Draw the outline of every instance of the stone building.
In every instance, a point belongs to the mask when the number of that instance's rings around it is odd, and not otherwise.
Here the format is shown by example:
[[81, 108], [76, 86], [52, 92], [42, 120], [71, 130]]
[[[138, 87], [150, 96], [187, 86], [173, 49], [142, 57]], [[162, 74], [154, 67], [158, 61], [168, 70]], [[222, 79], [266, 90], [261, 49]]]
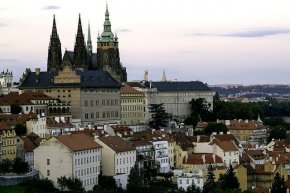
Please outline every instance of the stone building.
[[72, 70], [70, 66], [65, 66], [61, 71], [41, 72], [39, 68], [34, 72], [27, 70], [23, 77], [21, 79], [21, 84], [19, 88], [23, 91], [35, 91], [42, 92], [51, 97], [60, 99], [62, 101], [71, 105], [71, 111], [72, 119], [76, 119], [85, 124], [99, 122], [116, 122], [120, 120], [120, 90], [121, 84], [111, 77], [109, 73], [107, 72], [95, 70], [90, 71], [84, 70]]

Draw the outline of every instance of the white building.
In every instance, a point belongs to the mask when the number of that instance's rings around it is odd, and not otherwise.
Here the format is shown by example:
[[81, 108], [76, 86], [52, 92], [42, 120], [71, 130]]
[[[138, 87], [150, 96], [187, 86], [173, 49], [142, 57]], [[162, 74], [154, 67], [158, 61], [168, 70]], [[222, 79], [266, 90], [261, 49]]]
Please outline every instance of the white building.
[[73, 134], [69, 135], [64, 135], [53, 137], [44, 143], [34, 150], [34, 165], [35, 169], [39, 170], [40, 178], [47, 178], [53, 181], [57, 187], [57, 178], [63, 176], [80, 179], [86, 191], [91, 190], [94, 186], [98, 184], [98, 176], [100, 173], [100, 164], [102, 152], [102, 146], [86, 135], [84, 134]]
[[157, 139], [152, 141], [153, 147], [155, 151], [155, 162], [159, 164], [160, 165], [159, 172], [164, 173], [165, 173], [169, 172], [170, 168], [169, 158], [168, 149], [168, 141], [164, 140], [159, 140]]
[[0, 88], [2, 88], [3, 95], [4, 94], [8, 94], [13, 85], [12, 80], [13, 80], [13, 76], [12, 71], [10, 72], [9, 73], [8, 68], [6, 72], [3, 72], [5, 71], [0, 72]]
[[131, 144], [120, 137], [118, 136], [109, 136], [107, 137], [100, 137], [95, 139], [99, 144], [103, 146], [102, 157], [102, 174], [106, 176], [113, 176], [116, 180], [117, 185], [122, 188], [125, 189], [127, 185], [127, 178], [129, 174], [131, 169], [134, 165], [136, 160], [136, 151], [135, 147], [131, 145]]
[[178, 189], [181, 189], [186, 190], [191, 186], [194, 184], [194, 185], [202, 190], [204, 183], [203, 172], [201, 170], [197, 170], [192, 173], [183, 173], [179, 176], [177, 176], [177, 183]]
[[45, 138], [45, 135], [49, 133], [48, 132], [46, 129], [46, 117], [44, 116], [33, 114], [35, 116], [31, 116], [31, 118], [30, 119], [26, 121], [27, 134], [34, 133], [40, 137], [43, 138]]
[[229, 167], [230, 164], [239, 164], [239, 156], [240, 154], [239, 149], [235, 144], [233, 141], [214, 141], [213, 144], [213, 153], [217, 155], [222, 158], [223, 161], [226, 166]]

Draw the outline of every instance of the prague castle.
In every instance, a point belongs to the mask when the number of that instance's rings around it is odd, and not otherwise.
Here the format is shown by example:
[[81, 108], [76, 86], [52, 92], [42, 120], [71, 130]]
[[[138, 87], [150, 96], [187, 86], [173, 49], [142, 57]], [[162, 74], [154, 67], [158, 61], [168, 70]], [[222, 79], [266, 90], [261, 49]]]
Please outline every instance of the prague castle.
[[103, 32], [97, 38], [97, 53], [93, 53], [92, 43], [91, 38], [90, 29], [89, 25], [88, 29], [87, 43], [86, 44], [82, 28], [81, 18], [79, 14], [78, 28], [73, 51], [65, 51], [62, 58], [61, 42], [59, 36], [57, 32], [56, 21], [55, 16], [53, 19], [53, 24], [48, 51], [47, 68], [48, 72], [56, 70], [62, 70], [66, 66], [70, 66], [73, 70], [77, 69], [90, 70], [96, 70], [107, 71], [115, 79], [120, 82], [124, 82], [127, 81], [127, 77], [126, 68], [122, 66], [120, 60], [118, 44], [118, 38], [116, 34], [114, 35], [111, 30], [111, 23], [109, 17], [108, 5], [105, 13], [105, 20], [103, 26]]

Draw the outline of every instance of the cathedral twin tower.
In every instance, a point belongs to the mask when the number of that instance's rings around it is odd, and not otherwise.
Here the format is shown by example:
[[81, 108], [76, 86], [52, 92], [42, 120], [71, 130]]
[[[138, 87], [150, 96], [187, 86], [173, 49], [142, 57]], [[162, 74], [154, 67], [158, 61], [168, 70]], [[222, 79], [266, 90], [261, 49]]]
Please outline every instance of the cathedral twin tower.
[[85, 44], [85, 39], [83, 34], [81, 20], [80, 15], [79, 17], [77, 33], [74, 47], [74, 51], [65, 51], [65, 52], [62, 58], [61, 43], [57, 31], [55, 17], [53, 19], [53, 24], [52, 31], [49, 44], [47, 66], [47, 71], [61, 70], [65, 66], [70, 66], [74, 70], [78, 69], [91, 70], [98, 70], [105, 71], [109, 72], [112, 77], [117, 80], [123, 82], [127, 81], [127, 77], [126, 68], [121, 65], [120, 60], [118, 44], [118, 37], [112, 33], [111, 29], [111, 25], [109, 17], [108, 5], [105, 13], [105, 20], [103, 26], [104, 28], [102, 33], [97, 38], [97, 53], [93, 53], [90, 30], [90, 25], [88, 31], [87, 44]]

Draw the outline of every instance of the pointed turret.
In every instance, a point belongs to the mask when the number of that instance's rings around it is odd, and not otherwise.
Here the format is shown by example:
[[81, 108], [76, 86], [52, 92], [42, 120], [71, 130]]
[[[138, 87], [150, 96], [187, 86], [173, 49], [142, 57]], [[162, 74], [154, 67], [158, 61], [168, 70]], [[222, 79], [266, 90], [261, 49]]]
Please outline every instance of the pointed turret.
[[92, 44], [91, 37], [90, 28], [90, 24], [88, 24], [88, 32], [87, 47], [87, 51], [89, 55], [92, 55]]
[[53, 15], [53, 21], [52, 32], [50, 37], [50, 41], [48, 51], [47, 69], [47, 71], [50, 71], [54, 69], [59, 69], [60, 65], [62, 61], [61, 43], [58, 35], [57, 30], [56, 24], [55, 15]]
[[104, 27], [103, 31], [101, 35], [101, 40], [104, 42], [109, 42], [114, 40], [114, 35], [111, 30], [111, 23], [109, 17], [108, 4], [106, 4], [105, 20], [103, 26]]
[[87, 54], [84, 37], [82, 29], [81, 18], [80, 13], [79, 15], [78, 28], [75, 42], [74, 51], [74, 67], [77, 68], [87, 68], [87, 62], [86, 64], [87, 58]]
[[166, 77], [165, 70], [163, 70], [162, 80], [160, 81], [165, 82], [167, 81]]

